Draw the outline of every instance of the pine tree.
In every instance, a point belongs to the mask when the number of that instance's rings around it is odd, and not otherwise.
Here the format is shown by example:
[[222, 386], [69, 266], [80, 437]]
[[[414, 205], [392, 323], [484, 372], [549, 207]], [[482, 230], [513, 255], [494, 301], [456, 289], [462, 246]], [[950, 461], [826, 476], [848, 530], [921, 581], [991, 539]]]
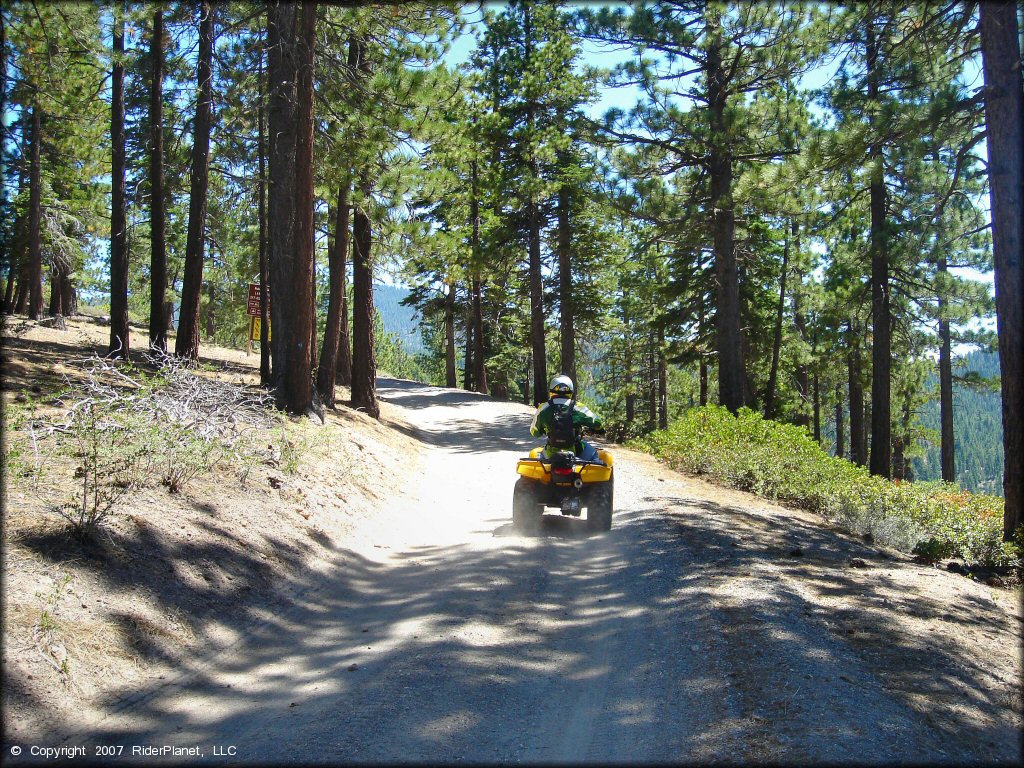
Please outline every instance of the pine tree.
[[[4, 303], [5, 311], [27, 311], [35, 283], [35, 308], [40, 314], [44, 307], [43, 276], [50, 275], [50, 313], [73, 314], [77, 307], [77, 291], [82, 278], [81, 271], [96, 237], [104, 237], [109, 228], [106, 178], [110, 173], [109, 105], [99, 97], [106, 75], [104, 61], [111, 53], [102, 43], [99, 14], [91, 7], [18, 4], [4, 6], [3, 21], [6, 111], [15, 115], [4, 131], [4, 192], [17, 191], [0, 216], [4, 237], [0, 261], [8, 267]], [[36, 139], [32, 128], [37, 114], [39, 121]], [[33, 168], [33, 155], [38, 151], [38, 161]]]
[[184, 273], [178, 329], [175, 344], [175, 355], [196, 359], [199, 351], [200, 297], [202, 288], [206, 230], [213, 78], [212, 63], [215, 44], [215, 19], [213, 7], [209, 1], [200, 4], [199, 49], [196, 72], [197, 96], [192, 146], [191, 185]]
[[167, 267], [165, 216], [164, 148], [163, 139], [164, 124], [163, 120], [164, 34], [163, 10], [157, 7], [153, 12], [153, 17], [150, 47], [151, 74], [150, 115], [150, 218], [151, 244], [149, 338], [149, 344], [153, 348], [164, 352], [167, 347], [166, 297]]
[[[720, 3], [684, 3], [672, 5], [638, 6], [629, 13], [621, 10], [583, 11], [588, 36], [602, 41], [631, 44], [640, 55], [638, 63], [628, 62], [617, 69], [615, 80], [639, 80], [647, 96], [629, 115], [613, 111], [606, 117], [603, 131], [609, 138], [663, 150], [662, 171], [686, 167], [701, 168], [711, 181], [706, 212], [713, 242], [717, 289], [715, 318], [719, 372], [719, 401], [734, 412], [744, 404], [748, 387], [741, 324], [742, 315], [740, 277], [736, 258], [734, 181], [738, 166], [768, 161], [793, 152], [794, 132], [784, 86], [809, 66], [813, 52], [802, 32], [808, 21], [804, 9], [752, 4], [730, 14]], [[746, 94], [758, 91], [772, 93], [772, 100], [747, 107]], [[641, 55], [648, 49], [667, 55], [668, 68], [655, 66], [654, 59]], [[682, 87], [679, 82], [700, 72], [696, 87]], [[694, 109], [681, 108], [688, 101]]]
[[[362, 197], [354, 208], [353, 223], [353, 324], [352, 328], [353, 346], [351, 397], [352, 407], [362, 410], [373, 418], [379, 418], [380, 410], [376, 395], [376, 351], [374, 322], [372, 245], [373, 241], [372, 224], [369, 213], [373, 187], [370, 168], [365, 166], [356, 170], [358, 189]], [[355, 67], [361, 81], [366, 84], [373, 72], [366, 39], [361, 37], [353, 40], [350, 44], [356, 47]]]
[[1024, 275], [1021, 264], [1024, 248], [1022, 233], [1024, 218], [1024, 97], [1021, 69], [1021, 53], [1016, 9], [1013, 4], [982, 2], [980, 6], [980, 30], [985, 88], [985, 114], [989, 152], [997, 311], [1002, 390], [1004, 468], [1004, 538], [1011, 540], [1020, 525], [1024, 498], [1024, 318]]
[[304, 4], [301, 10], [289, 3], [275, 3], [269, 10], [268, 39], [269, 118], [268, 131], [270, 137], [268, 210], [270, 307], [272, 328], [272, 370], [278, 407], [300, 415], [316, 409], [312, 388], [313, 298], [311, 294], [313, 264], [312, 193], [313, 70], [317, 8], [315, 3]]
[[41, 187], [40, 146], [42, 138], [42, 121], [39, 107], [34, 104], [31, 110], [31, 119], [29, 173], [30, 194], [29, 203], [29, 231], [28, 276], [29, 298], [28, 315], [30, 319], [39, 320], [43, 309], [41, 219]]
[[114, 8], [112, 72], [111, 128], [112, 164], [112, 199], [110, 259], [110, 293], [111, 325], [108, 355], [116, 357], [128, 357], [130, 349], [128, 307], [128, 286], [129, 274], [127, 232], [126, 192], [125, 188], [126, 154], [124, 120], [124, 8]]
[[322, 403], [327, 407], [333, 408], [335, 404], [334, 392], [336, 379], [346, 386], [351, 384], [351, 353], [349, 345], [347, 318], [346, 274], [348, 253], [349, 205], [348, 200], [349, 184], [347, 180], [339, 186], [335, 210], [335, 220], [334, 235], [329, 258], [329, 301], [321, 354], [317, 371], [317, 389]]
[[570, 113], [587, 97], [587, 82], [571, 69], [578, 52], [564, 16], [553, 2], [512, 2], [502, 14], [491, 18], [473, 61], [480, 74], [478, 85], [481, 98], [490, 101], [492, 116], [482, 133], [493, 150], [491, 165], [502, 170], [496, 181], [507, 199], [515, 201], [505, 221], [525, 249], [525, 274], [530, 306], [529, 332], [534, 403], [542, 401], [548, 377], [546, 333], [546, 310], [543, 282], [542, 240], [550, 207], [561, 185], [556, 180], [558, 157], [567, 150], [573, 134], [567, 130]]

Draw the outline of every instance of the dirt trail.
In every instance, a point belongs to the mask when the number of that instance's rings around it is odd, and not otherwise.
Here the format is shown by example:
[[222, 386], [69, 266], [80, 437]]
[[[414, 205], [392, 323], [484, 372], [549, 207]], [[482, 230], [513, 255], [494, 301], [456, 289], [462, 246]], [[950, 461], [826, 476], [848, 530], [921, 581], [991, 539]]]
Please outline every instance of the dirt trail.
[[283, 614], [269, 615], [232, 648], [198, 665], [200, 670], [110, 704], [111, 714], [86, 735], [69, 739], [67, 745], [126, 745], [196, 746], [211, 760], [216, 746], [226, 760], [270, 762], [594, 762], [1009, 762], [1021, 760], [1019, 700], [1021, 623], [1015, 596], [905, 559], [827, 529], [815, 518], [669, 472], [647, 456], [618, 451], [612, 532], [592, 536], [582, 521], [548, 515], [538, 536], [521, 537], [509, 525], [515, 458], [528, 450], [529, 408], [467, 393], [384, 379], [379, 390], [430, 448], [393, 482], [405, 491], [377, 516], [363, 520], [336, 557], [336, 567]]

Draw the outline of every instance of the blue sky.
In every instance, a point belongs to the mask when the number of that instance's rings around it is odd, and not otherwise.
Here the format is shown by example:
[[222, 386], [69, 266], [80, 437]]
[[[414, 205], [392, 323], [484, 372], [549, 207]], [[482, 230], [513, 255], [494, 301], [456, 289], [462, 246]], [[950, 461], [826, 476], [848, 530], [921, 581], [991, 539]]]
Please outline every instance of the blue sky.
[[[463, 11], [467, 26], [466, 31], [454, 40], [444, 60], [451, 66], [456, 66], [467, 61], [476, 44], [476, 37], [483, 29], [483, 14], [478, 4], [468, 4]], [[589, 106], [588, 117], [599, 120], [612, 106], [627, 111], [635, 105], [643, 90], [638, 87], [616, 87], [598, 86], [598, 100]], [[582, 43], [581, 65], [610, 69], [635, 55], [629, 50], [619, 50], [587, 40]], [[834, 76], [839, 62], [834, 61], [810, 71], [800, 84], [803, 89], [814, 89], [822, 87]], [[487, 7], [493, 12], [500, 13], [506, 3], [486, 2]], [[816, 107], [811, 111], [818, 111]]]
[[[445, 59], [446, 63], [454, 67], [467, 61], [476, 44], [476, 37], [483, 29], [483, 13], [479, 4], [469, 4], [464, 9], [464, 17], [467, 23], [466, 31], [454, 40]], [[614, 88], [598, 84], [598, 99], [588, 107], [588, 117], [597, 120], [602, 118], [609, 108], [616, 107], [628, 112], [642, 95], [642, 89], [635, 86]], [[630, 51], [617, 50], [585, 40], [582, 44], [581, 65], [609, 69], [626, 60], [633, 55]], [[823, 87], [836, 75], [840, 62], [839, 57], [835, 57], [812, 70], [800, 82], [800, 90], [815, 90]], [[972, 89], [981, 85], [980, 62], [968, 62], [964, 79]], [[983, 273], [970, 268], [957, 271], [965, 277], [993, 285], [994, 277], [991, 272]], [[487, 2], [487, 8], [499, 14], [506, 3]], [[825, 117], [824, 112], [813, 102], [810, 107], [811, 113], [818, 118]], [[986, 195], [979, 203], [987, 211], [989, 202]], [[978, 151], [986, 158], [986, 149], [983, 142]]]
[[[454, 41], [449, 52], [445, 57], [445, 61], [451, 66], [456, 66], [467, 61], [476, 44], [476, 35], [483, 31], [482, 21], [483, 15], [479, 8], [469, 4], [464, 11], [464, 16], [468, 24], [466, 31]], [[614, 88], [600, 87], [598, 101], [591, 105], [588, 111], [589, 116], [594, 119], [601, 117], [611, 106], [627, 109], [636, 103], [640, 90], [635, 88]], [[583, 45], [582, 64], [586, 66], [610, 68], [628, 58], [628, 52], [607, 51], [589, 41], [585, 41]], [[494, 12], [500, 12], [506, 4], [488, 2], [487, 7]]]

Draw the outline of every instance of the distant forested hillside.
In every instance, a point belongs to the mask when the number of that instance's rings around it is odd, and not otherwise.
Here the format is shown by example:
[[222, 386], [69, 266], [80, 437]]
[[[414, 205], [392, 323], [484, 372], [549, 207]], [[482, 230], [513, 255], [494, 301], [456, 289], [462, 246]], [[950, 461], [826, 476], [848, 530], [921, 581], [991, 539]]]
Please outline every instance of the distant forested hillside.
[[420, 315], [415, 308], [404, 306], [400, 303], [409, 293], [408, 289], [382, 284], [374, 284], [374, 297], [375, 307], [380, 314], [385, 330], [396, 335], [408, 353], [414, 355], [425, 350], [419, 325]]
[[[962, 487], [974, 491], [1001, 495], [1003, 463], [1002, 448], [1002, 429], [999, 392], [982, 386], [956, 383], [954, 388], [955, 465], [957, 481]], [[937, 392], [934, 399], [925, 404], [920, 415], [921, 424], [935, 433], [934, 442], [926, 444], [924, 456], [914, 459], [914, 474], [920, 480], [932, 480], [940, 478], [940, 451], [938, 439], [940, 418], [936, 379], [929, 384]], [[962, 359], [953, 375], [961, 377], [967, 372], [975, 372], [985, 379], [997, 379], [999, 375], [998, 355], [986, 352], [973, 352]]]

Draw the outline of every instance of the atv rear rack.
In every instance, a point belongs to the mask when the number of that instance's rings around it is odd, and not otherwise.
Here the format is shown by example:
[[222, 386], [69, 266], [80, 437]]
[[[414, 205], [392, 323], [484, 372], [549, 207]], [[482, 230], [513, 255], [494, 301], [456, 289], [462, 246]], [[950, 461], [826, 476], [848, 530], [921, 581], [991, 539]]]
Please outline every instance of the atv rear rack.
[[[578, 459], [574, 459], [573, 464], [574, 466], [579, 465], [592, 466], [607, 467], [608, 465], [604, 462], [599, 460], [593, 461]], [[528, 462], [535, 462], [539, 464], [547, 471], [545, 465], [554, 465], [552, 460], [545, 461], [539, 458], [529, 457], [524, 457], [519, 459], [519, 461]]]

